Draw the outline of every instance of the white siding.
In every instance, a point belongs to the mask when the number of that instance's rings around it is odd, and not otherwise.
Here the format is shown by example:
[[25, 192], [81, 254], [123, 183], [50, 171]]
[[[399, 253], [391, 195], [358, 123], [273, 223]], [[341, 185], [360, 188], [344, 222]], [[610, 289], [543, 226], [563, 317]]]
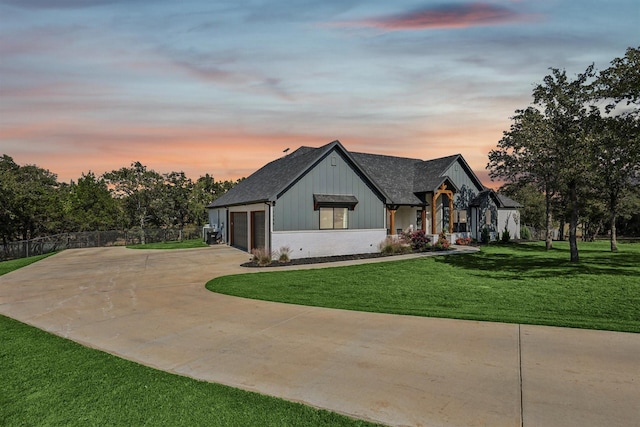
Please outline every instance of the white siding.
[[497, 232], [501, 237], [506, 225], [510, 235], [511, 239], [520, 239], [520, 215], [518, 210], [504, 209], [498, 209]]
[[275, 252], [282, 247], [288, 247], [290, 251], [290, 259], [330, 256], [379, 252], [379, 244], [386, 239], [386, 229], [369, 229], [367, 230], [325, 230], [291, 231], [274, 232], [272, 236], [272, 247]]

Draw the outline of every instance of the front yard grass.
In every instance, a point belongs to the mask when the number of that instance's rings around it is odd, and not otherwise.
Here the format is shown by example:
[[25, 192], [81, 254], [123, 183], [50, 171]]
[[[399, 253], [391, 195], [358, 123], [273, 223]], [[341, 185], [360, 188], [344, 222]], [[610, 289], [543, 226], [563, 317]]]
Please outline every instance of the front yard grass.
[[15, 426], [268, 426], [373, 426], [366, 422], [352, 419], [327, 411], [217, 384], [200, 381], [149, 368], [73, 342], [0, 315], [0, 382], [2, 389], [0, 396], [0, 417], [2, 425]]
[[[373, 426], [373, 424], [292, 402], [217, 384], [200, 381], [157, 370], [87, 347], [0, 315], [0, 415], [1, 425], [12, 426], [197, 426]], [[0, 262], [0, 276], [42, 258], [43, 256]]]
[[608, 252], [609, 242], [583, 243], [579, 245], [581, 261], [575, 265], [569, 262], [568, 243], [554, 241], [554, 250], [546, 251], [542, 242], [517, 244], [491, 245], [474, 254], [429, 257], [400, 261], [311, 270], [265, 272], [216, 278], [206, 285], [209, 290], [226, 294], [264, 300], [352, 310], [423, 316], [634, 332], [640, 332], [640, 244], [620, 244], [618, 253]]

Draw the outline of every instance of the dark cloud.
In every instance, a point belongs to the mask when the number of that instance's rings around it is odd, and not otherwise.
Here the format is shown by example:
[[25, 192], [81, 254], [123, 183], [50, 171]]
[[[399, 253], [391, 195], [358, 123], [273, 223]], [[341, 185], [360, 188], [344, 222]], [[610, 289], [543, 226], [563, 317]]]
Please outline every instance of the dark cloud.
[[404, 13], [384, 16], [352, 22], [337, 23], [338, 26], [372, 27], [390, 31], [453, 28], [458, 28], [495, 25], [533, 20], [537, 15], [528, 15], [519, 13], [509, 8], [485, 3], [471, 3], [469, 4], [449, 4], [419, 9]]

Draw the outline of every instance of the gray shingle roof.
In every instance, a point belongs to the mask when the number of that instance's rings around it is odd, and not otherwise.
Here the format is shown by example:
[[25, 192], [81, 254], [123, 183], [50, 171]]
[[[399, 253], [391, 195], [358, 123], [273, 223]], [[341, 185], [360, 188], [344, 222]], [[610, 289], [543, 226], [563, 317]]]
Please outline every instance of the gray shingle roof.
[[319, 148], [301, 147], [290, 154], [269, 163], [242, 181], [207, 207], [212, 208], [270, 201], [275, 201], [278, 195], [298, 179], [325, 154], [339, 144], [338, 140]]
[[375, 182], [379, 186], [383, 189], [388, 196], [390, 204], [418, 205], [422, 203], [418, 197], [414, 194], [414, 177], [413, 171], [420, 160], [407, 158], [395, 157], [362, 153], [352, 153], [352, 156], [357, 163]]
[[519, 203], [508, 197], [502, 194], [498, 193], [496, 193], [501, 205], [500, 207], [505, 208], [522, 208], [523, 206]]
[[330, 151], [336, 148], [341, 150], [370, 182], [386, 199], [386, 204], [405, 205], [420, 205], [425, 202], [420, 198], [424, 193], [436, 191], [444, 181], [454, 185], [445, 173], [453, 163], [460, 159], [464, 166], [477, 182], [481, 185], [460, 154], [426, 161], [418, 159], [362, 153], [349, 153], [337, 140], [326, 145], [318, 148], [302, 147], [290, 154], [267, 164], [208, 206], [212, 208], [262, 202], [273, 201]]
[[521, 204], [506, 196], [498, 193], [491, 189], [487, 189], [480, 192], [468, 205], [478, 207], [482, 205], [482, 200], [488, 197], [492, 198], [496, 204], [498, 208], [510, 209], [514, 209], [523, 207]]

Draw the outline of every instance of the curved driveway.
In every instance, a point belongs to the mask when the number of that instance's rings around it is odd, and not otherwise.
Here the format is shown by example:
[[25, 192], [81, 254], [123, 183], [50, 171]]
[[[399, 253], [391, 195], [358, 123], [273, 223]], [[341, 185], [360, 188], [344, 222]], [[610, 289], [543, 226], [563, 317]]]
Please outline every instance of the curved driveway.
[[204, 288], [205, 281], [217, 276], [248, 271], [237, 266], [249, 256], [226, 246], [174, 251], [131, 250], [122, 247], [68, 250], [0, 278], [0, 313], [92, 347], [163, 370], [297, 401], [353, 416], [392, 425], [433, 426], [630, 426], [640, 418], [640, 334], [634, 334], [364, 313], [256, 301], [211, 293]]

